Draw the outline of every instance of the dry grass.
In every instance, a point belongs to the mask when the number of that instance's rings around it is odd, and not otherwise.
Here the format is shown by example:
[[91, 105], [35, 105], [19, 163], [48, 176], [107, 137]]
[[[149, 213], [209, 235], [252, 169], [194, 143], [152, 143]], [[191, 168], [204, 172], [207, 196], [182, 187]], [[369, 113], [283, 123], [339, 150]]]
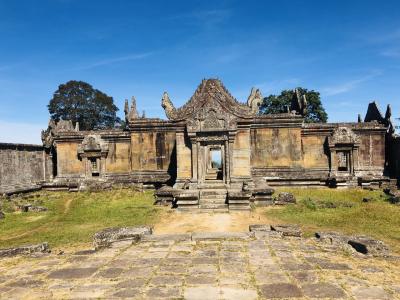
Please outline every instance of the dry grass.
[[[389, 203], [385, 194], [380, 191], [370, 191], [359, 189], [330, 189], [326, 188], [316, 189], [292, 188], [281, 188], [276, 191], [276, 194], [283, 191], [291, 192], [295, 195], [298, 201], [296, 205], [290, 205], [269, 210], [265, 213], [272, 221], [277, 222], [295, 223], [301, 225], [308, 236], [318, 230], [333, 231], [337, 231], [349, 234], [363, 234], [384, 240], [399, 251], [400, 249], [400, 206], [394, 205]], [[370, 202], [362, 202], [365, 197], [372, 199]]]
[[[91, 242], [92, 236], [95, 232], [107, 227], [122, 226], [131, 226], [141, 224], [154, 224], [160, 214], [160, 209], [153, 205], [153, 192], [140, 193], [127, 189], [116, 190], [94, 193], [40, 192], [41, 196], [34, 201], [49, 209], [45, 212], [29, 212], [25, 213], [13, 212], [13, 201], [8, 201], [3, 204], [6, 214], [6, 218], [0, 221], [0, 248], [23, 244], [36, 243], [47, 241], [52, 247], [85, 243]], [[26, 200], [31, 203], [34, 200]]]

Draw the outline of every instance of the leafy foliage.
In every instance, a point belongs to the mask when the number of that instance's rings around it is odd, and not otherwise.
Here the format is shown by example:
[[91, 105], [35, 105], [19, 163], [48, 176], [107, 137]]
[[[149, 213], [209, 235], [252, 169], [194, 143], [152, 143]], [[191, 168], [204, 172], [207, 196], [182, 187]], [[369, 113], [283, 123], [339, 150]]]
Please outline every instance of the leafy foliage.
[[69, 81], [66, 83], [60, 85], [50, 101], [48, 107], [51, 118], [57, 121], [61, 119], [70, 120], [74, 123], [79, 122], [80, 129], [86, 130], [112, 128], [121, 121], [116, 115], [118, 109], [113, 102], [113, 98], [98, 90], [93, 88], [90, 84], [82, 81]]
[[[322, 105], [320, 98], [320, 93], [313, 90], [309, 91], [304, 88], [298, 88], [301, 95], [306, 95], [307, 103], [307, 112], [305, 116], [305, 122], [310, 123], [326, 123], [328, 119], [328, 115]], [[262, 103], [260, 107], [260, 114], [269, 114], [282, 113], [287, 111], [287, 107], [291, 105], [291, 102], [295, 94], [294, 90], [283, 90], [280, 95], [270, 95], [264, 98]]]

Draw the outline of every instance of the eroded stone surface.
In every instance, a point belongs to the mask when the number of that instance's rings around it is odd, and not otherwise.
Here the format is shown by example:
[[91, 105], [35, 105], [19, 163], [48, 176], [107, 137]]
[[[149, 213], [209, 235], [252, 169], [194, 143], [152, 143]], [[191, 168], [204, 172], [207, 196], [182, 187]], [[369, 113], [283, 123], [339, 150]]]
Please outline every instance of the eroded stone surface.
[[50, 255], [43, 257], [3, 258], [0, 262], [0, 286], [1, 298], [23, 298], [38, 299], [42, 297], [58, 299], [78, 298], [83, 299], [209, 299], [325, 299], [399, 299], [400, 261], [365, 256], [363, 259], [336, 250], [332, 252], [329, 244], [321, 243], [312, 239], [286, 238], [269, 236], [259, 239], [231, 239], [229, 235], [224, 239], [220, 235], [218, 239], [203, 239], [196, 241], [177, 240], [160, 238], [136, 244], [116, 243], [113, 247], [94, 252], [81, 252], [82, 255], [76, 255], [76, 251], [67, 251], [64, 256]]

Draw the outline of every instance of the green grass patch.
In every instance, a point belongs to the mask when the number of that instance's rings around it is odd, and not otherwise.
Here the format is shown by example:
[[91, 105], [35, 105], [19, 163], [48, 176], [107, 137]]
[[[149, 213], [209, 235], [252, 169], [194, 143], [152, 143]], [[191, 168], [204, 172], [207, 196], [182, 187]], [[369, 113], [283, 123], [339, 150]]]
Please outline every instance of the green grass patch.
[[[318, 189], [292, 188], [278, 188], [275, 193], [274, 196], [283, 191], [293, 193], [297, 200], [297, 204], [271, 209], [266, 212], [269, 218], [275, 222], [290, 223], [302, 225], [303, 229], [307, 235], [312, 235], [318, 230], [342, 232], [348, 234], [363, 234], [383, 240], [387, 242], [392, 246], [400, 250], [400, 206], [388, 203], [386, 195], [380, 191], [370, 191], [359, 189], [336, 189], [322, 188]], [[371, 198], [370, 202], [363, 202], [363, 198]]]
[[42, 192], [39, 199], [25, 201], [31, 203], [35, 201], [48, 208], [47, 212], [12, 212], [13, 201], [7, 201], [3, 203], [3, 208], [6, 213], [6, 218], [0, 221], [0, 247], [4, 248], [22, 244], [37, 243], [47, 241], [51, 247], [60, 246], [72, 246], [78, 244], [91, 242], [94, 233], [106, 227], [131, 226], [146, 224], [154, 224], [161, 212], [160, 208], [153, 205], [153, 192], [147, 191], [143, 193], [127, 189], [121, 189], [94, 193]]

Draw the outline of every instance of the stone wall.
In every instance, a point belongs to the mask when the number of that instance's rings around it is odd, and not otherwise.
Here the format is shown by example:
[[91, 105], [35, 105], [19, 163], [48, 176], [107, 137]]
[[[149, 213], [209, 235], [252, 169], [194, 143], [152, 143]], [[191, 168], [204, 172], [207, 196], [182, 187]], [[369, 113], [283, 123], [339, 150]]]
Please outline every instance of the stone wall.
[[397, 178], [399, 185], [400, 183], [400, 136], [396, 136], [390, 141], [389, 150], [389, 165], [391, 173], [391, 177], [396, 178]]
[[45, 163], [47, 155], [46, 154], [43, 147], [38, 145], [16, 144], [4, 143], [0, 143], [0, 186], [9, 186], [19, 184], [26, 184], [37, 183], [45, 180], [47, 176], [45, 174]]

